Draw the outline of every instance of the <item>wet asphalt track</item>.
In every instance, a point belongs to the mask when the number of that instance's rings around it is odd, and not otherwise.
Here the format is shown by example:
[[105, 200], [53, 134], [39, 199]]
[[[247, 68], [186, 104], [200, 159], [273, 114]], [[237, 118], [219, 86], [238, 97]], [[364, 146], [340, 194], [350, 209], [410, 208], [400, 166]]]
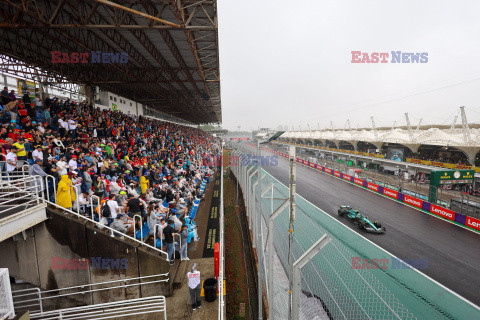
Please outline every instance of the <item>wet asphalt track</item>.
[[[480, 234], [476, 233], [383, 197], [331, 176], [318, 172], [297, 163], [297, 193], [338, 220], [352, 228], [358, 230], [353, 223], [343, 218], [338, 217], [337, 212], [339, 205], [348, 204], [366, 214], [373, 220], [379, 220], [386, 229], [386, 233], [382, 235], [372, 234], [361, 232], [365, 237], [401, 259], [426, 259], [429, 266], [421, 271], [448, 288], [474, 303], [480, 306]], [[264, 168], [282, 183], [288, 185], [288, 161], [279, 156], [279, 165]]]

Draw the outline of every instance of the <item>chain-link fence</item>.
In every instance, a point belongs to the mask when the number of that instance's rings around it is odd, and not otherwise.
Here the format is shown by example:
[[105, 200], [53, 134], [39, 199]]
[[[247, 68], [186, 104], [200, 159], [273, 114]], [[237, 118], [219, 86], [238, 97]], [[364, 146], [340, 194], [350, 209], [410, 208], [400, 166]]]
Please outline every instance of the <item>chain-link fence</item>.
[[[480, 309], [403, 262], [338, 221], [297, 194], [293, 246], [291, 250], [294, 262], [298, 260], [325, 234], [330, 240], [317, 254], [310, 258], [301, 270], [301, 290], [302, 298], [299, 303], [300, 319], [480, 319]], [[249, 223], [258, 259], [260, 277], [268, 298], [270, 319], [288, 319], [288, 310], [289, 230], [289, 189], [257, 165], [260, 159], [250, 156], [248, 161], [244, 156], [256, 151], [246, 148], [234, 151], [233, 155], [239, 157], [238, 165], [232, 165], [231, 169], [242, 189]], [[278, 260], [288, 281], [279, 281], [278, 276], [279, 266], [274, 264]], [[324, 310], [323, 316], [318, 315], [318, 310]]]

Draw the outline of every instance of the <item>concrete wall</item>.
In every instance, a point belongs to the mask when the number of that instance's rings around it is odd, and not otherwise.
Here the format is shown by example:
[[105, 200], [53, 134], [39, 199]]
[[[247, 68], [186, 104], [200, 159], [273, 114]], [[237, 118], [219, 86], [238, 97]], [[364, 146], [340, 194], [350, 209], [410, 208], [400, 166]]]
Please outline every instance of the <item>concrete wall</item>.
[[134, 101], [107, 91], [101, 91], [98, 93], [98, 97], [102, 106], [106, 106], [110, 111], [112, 108], [112, 104], [116, 104], [118, 110], [126, 114], [141, 116], [143, 115], [143, 105]]
[[[106, 232], [99, 230], [89, 223], [49, 209], [47, 211], [48, 220], [28, 230], [26, 240], [18, 236], [10, 238], [0, 243], [0, 267], [8, 267], [10, 275], [31, 283], [45, 290], [123, 279], [169, 272], [170, 268], [169, 263], [156, 254], [139, 247], [133, 241], [113, 238]], [[143, 287], [135, 286], [97, 292], [93, 296], [87, 295], [80, 299], [87, 303], [95, 303], [127, 299], [153, 295], [168, 295], [168, 287], [165, 283], [147, 285]], [[82, 269], [82, 262], [78, 268], [58, 268], [59, 261], [56, 269], [52, 258], [70, 261], [74, 259], [90, 259], [97, 257], [103, 259], [126, 259], [127, 265], [125, 269], [117, 268], [95, 268], [91, 262]], [[147, 281], [159, 280], [151, 278]]]

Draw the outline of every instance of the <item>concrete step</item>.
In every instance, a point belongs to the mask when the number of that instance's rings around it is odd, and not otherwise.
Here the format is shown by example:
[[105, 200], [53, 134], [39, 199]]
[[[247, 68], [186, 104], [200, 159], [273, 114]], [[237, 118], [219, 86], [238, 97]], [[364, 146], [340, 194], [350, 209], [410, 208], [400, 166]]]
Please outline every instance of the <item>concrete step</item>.
[[177, 269], [173, 282], [173, 289], [179, 289], [182, 287], [183, 281], [186, 275], [187, 271], [187, 261], [183, 260], [185, 261], [180, 261], [180, 263]]

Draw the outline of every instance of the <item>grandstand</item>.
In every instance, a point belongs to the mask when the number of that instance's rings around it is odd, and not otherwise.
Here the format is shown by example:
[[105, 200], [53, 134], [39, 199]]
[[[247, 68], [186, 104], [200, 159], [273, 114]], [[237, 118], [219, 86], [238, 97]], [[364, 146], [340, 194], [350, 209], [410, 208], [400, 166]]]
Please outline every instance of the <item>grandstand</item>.
[[480, 149], [480, 127], [470, 127], [463, 116], [462, 128], [457, 128], [454, 123], [451, 127], [434, 126], [413, 128], [409, 125], [403, 128], [375, 128], [374, 122], [371, 129], [361, 129], [327, 130], [287, 131], [278, 140], [286, 142], [294, 142], [338, 149], [366, 152], [370, 150], [377, 154], [383, 155], [388, 148], [403, 148], [406, 156], [415, 158], [430, 157], [424, 160], [438, 161], [442, 154], [448, 161], [459, 157], [452, 156], [452, 151], [461, 157], [456, 164], [476, 166]]

